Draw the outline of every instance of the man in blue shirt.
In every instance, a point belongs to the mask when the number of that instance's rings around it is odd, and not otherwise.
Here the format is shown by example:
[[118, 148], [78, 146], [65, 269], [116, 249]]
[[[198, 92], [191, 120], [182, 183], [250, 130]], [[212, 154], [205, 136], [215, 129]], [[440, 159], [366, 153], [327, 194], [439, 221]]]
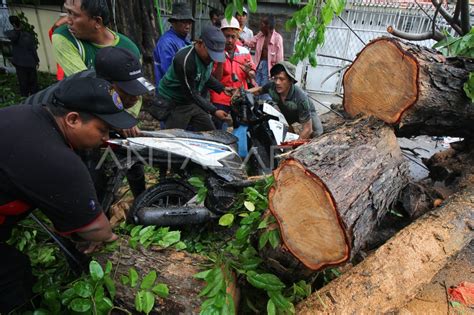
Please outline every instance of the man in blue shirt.
[[172, 9], [172, 14], [168, 21], [172, 24], [171, 28], [161, 36], [157, 43], [153, 53], [155, 78], [156, 87], [158, 88], [159, 82], [169, 68], [176, 53], [182, 48], [191, 44], [187, 37], [191, 30], [192, 25], [194, 21], [192, 14], [191, 8], [188, 3], [174, 3]]

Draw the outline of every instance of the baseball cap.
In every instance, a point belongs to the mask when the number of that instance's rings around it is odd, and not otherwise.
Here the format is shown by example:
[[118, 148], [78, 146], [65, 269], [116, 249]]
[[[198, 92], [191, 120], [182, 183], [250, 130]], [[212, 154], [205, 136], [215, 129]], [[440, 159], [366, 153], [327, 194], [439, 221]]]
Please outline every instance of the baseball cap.
[[126, 93], [133, 96], [139, 96], [150, 92], [155, 89], [154, 85], [147, 80], [143, 75], [140, 62], [136, 56], [129, 50], [119, 47], [110, 46], [101, 49], [97, 52], [95, 60], [95, 67], [97, 75], [115, 84]]
[[285, 71], [290, 78], [293, 79], [294, 83], [298, 82], [296, 79], [296, 66], [291, 63], [287, 61], [280, 61], [271, 68], [270, 72], [271, 76], [273, 76], [281, 72], [281, 71]]
[[53, 93], [52, 105], [61, 106], [68, 109], [79, 111], [91, 114], [102, 120], [112, 127], [118, 129], [127, 129], [132, 127], [137, 124], [137, 120], [131, 115], [125, 111], [119, 96], [110, 83], [103, 79], [86, 77], [84, 78], [72, 78], [63, 82]]
[[225, 56], [224, 52], [225, 46], [225, 38], [221, 30], [218, 27], [209, 25], [203, 29], [200, 37], [203, 41], [212, 60], [218, 62], [225, 62]]

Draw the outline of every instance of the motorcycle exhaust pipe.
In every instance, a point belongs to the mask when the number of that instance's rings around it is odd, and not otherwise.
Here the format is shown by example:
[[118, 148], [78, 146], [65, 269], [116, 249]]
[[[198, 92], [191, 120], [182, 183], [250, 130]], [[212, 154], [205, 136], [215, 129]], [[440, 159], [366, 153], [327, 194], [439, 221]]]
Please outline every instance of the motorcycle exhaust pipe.
[[205, 207], [173, 207], [165, 208], [145, 207], [138, 210], [135, 217], [135, 223], [141, 225], [171, 226], [178, 226], [200, 224], [209, 221], [216, 216]]

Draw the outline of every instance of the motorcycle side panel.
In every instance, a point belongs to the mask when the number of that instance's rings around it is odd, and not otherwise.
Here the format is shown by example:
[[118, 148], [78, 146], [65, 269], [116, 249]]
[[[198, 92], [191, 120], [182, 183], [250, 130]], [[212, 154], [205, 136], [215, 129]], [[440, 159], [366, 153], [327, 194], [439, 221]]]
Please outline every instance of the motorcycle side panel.
[[130, 143], [140, 145], [157, 150], [167, 152], [188, 158], [201, 165], [208, 167], [221, 167], [225, 166], [218, 160], [224, 159], [229, 156], [238, 154], [229, 146], [213, 142], [198, 140], [177, 138], [173, 139], [156, 138], [146, 137], [127, 138]]

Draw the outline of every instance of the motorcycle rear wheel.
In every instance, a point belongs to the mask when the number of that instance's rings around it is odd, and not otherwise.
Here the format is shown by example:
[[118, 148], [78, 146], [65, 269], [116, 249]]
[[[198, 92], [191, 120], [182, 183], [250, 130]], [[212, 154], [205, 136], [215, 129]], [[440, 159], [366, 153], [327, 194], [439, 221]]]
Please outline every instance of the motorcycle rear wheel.
[[193, 187], [187, 183], [178, 180], [170, 179], [164, 179], [154, 186], [146, 190], [136, 198], [127, 215], [127, 221], [135, 224], [139, 224], [137, 214], [140, 209], [146, 207], [151, 207], [158, 208], [162, 207], [165, 209], [171, 206], [180, 206], [186, 204], [196, 193]]

